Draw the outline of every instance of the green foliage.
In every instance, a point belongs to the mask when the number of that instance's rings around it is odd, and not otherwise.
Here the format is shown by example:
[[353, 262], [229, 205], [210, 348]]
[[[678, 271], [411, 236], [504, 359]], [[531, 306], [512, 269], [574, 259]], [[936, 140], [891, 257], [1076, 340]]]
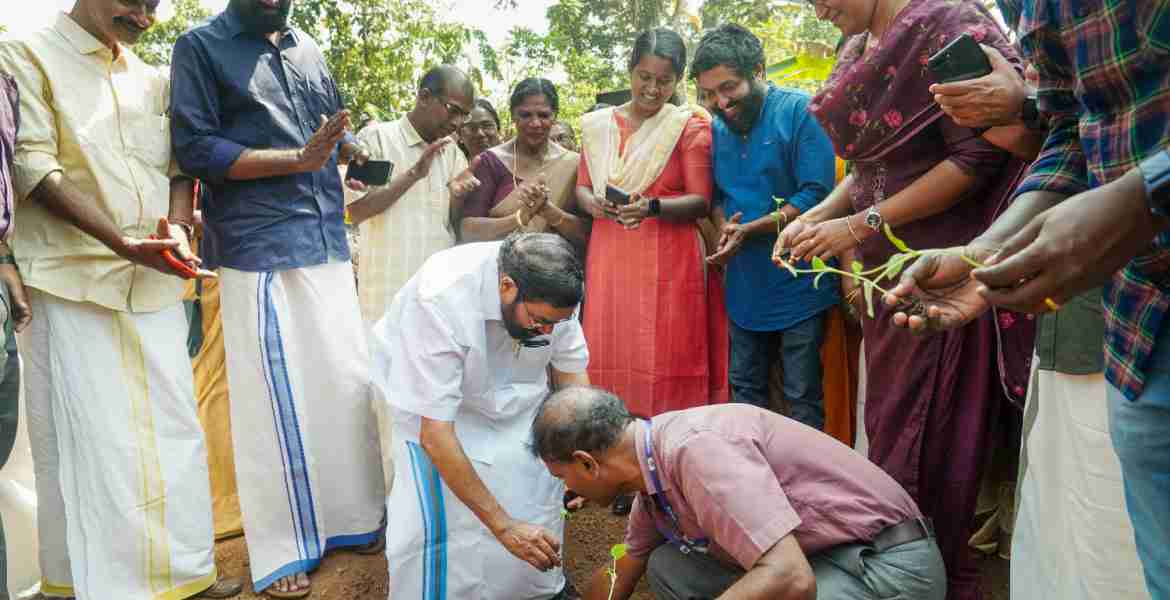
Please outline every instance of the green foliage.
[[355, 113], [354, 124], [360, 126], [370, 119], [385, 120], [397, 117], [411, 108], [421, 76], [433, 65], [448, 63], [463, 67], [482, 88], [486, 72], [473, 66], [464, 53], [468, 47], [478, 47], [483, 55], [483, 66], [494, 77], [495, 57], [481, 31], [439, 19], [433, 4], [422, 0], [297, 0], [292, 18], [293, 24], [311, 35], [321, 46], [334, 77], [347, 104]]
[[174, 44], [180, 35], [210, 17], [211, 13], [201, 5], [200, 0], [172, 0], [173, 14], [165, 20], [158, 22], [141, 36], [133, 51], [148, 64], [159, 66], [169, 65]]

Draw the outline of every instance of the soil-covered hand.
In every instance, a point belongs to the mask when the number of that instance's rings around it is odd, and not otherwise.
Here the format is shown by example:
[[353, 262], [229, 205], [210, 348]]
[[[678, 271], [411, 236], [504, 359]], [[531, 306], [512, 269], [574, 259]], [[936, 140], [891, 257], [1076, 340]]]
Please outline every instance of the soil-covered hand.
[[914, 308], [896, 311], [892, 318], [893, 325], [919, 334], [958, 328], [970, 322], [988, 310], [991, 306], [976, 290], [979, 283], [970, 277], [973, 267], [958, 254], [963, 253], [977, 261], [983, 261], [993, 253], [992, 249], [970, 245], [960, 249], [950, 249], [925, 255], [916, 260], [901, 276], [899, 282], [883, 299], [886, 305], [892, 307], [901, 305]]
[[500, 532], [497, 537], [501, 544], [513, 555], [527, 562], [540, 571], [547, 571], [561, 564], [559, 552], [561, 547], [553, 533], [542, 527], [521, 521], [511, 520]]

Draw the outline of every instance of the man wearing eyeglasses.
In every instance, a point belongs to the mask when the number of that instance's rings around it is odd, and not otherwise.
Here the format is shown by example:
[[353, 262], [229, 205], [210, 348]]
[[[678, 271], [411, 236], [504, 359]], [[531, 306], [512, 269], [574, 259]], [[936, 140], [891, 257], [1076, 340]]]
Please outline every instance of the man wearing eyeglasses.
[[395, 484], [388, 500], [390, 520], [387, 548], [391, 598], [474, 598], [480, 600], [539, 600], [567, 598], [571, 591], [559, 566], [564, 521], [560, 510], [564, 488], [529, 451], [527, 443], [532, 420], [551, 383], [555, 388], [588, 383], [586, 342], [575, 314], [583, 292], [583, 269], [571, 244], [556, 234], [514, 234], [502, 242], [465, 244], [433, 255], [397, 295], [389, 310], [373, 329], [374, 381], [381, 387], [394, 419]]
[[359, 225], [363, 259], [359, 265], [360, 296], [362, 315], [367, 325], [372, 325], [386, 312], [395, 295], [431, 255], [454, 245], [460, 194], [447, 185], [468, 169], [467, 160], [454, 141], [454, 132], [466, 121], [475, 105], [475, 91], [469, 78], [458, 68], [442, 65], [431, 69], [421, 79], [413, 110], [394, 122], [371, 124], [358, 133], [358, 138], [375, 160], [388, 160], [396, 165], [394, 175], [387, 185], [375, 187], [348, 207], [351, 222]]
[[369, 348], [360, 316], [343, 216], [344, 202], [338, 164], [367, 156], [347, 130], [349, 117], [320, 49], [306, 33], [287, 25], [293, 0], [231, 0], [222, 14], [180, 36], [172, 56], [172, 129], [174, 152], [184, 171], [200, 178], [211, 192], [202, 207], [204, 222], [203, 253], [208, 268], [219, 268], [227, 377], [232, 390], [231, 425], [240, 505], [255, 590], [280, 598], [305, 597], [310, 591], [309, 576], [329, 549], [348, 548], [367, 555], [381, 552], [385, 493], [376, 430], [370, 418]]

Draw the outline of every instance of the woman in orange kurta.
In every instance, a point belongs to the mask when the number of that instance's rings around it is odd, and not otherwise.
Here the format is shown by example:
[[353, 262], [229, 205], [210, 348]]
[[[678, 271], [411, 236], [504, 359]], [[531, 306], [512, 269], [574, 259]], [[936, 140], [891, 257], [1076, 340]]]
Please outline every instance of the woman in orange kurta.
[[[631, 413], [649, 417], [668, 411], [728, 400], [728, 345], [727, 322], [719, 273], [706, 266], [704, 244], [697, 222], [708, 215], [712, 191], [710, 120], [690, 109], [666, 104], [683, 73], [686, 49], [680, 36], [662, 28], [639, 35], [630, 62], [632, 100], [623, 106], [592, 112], [582, 119], [582, 157], [578, 175], [577, 199], [594, 217], [587, 255], [583, 325], [590, 352], [590, 382], [613, 392], [625, 400]], [[606, 199], [607, 185], [631, 194], [629, 204], [620, 205]]]

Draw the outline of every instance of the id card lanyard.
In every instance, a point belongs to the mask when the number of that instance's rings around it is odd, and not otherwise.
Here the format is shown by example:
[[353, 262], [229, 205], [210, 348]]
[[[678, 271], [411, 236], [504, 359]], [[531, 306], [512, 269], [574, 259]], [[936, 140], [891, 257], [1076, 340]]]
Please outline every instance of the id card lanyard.
[[695, 552], [706, 554], [709, 549], [709, 541], [705, 538], [692, 539], [684, 535], [680, 522], [664, 493], [653, 454], [652, 449], [651, 421], [645, 420], [645, 457], [651, 480], [652, 488], [650, 495], [660, 511], [668, 517], [672, 526], [664, 526], [656, 515], [651, 515], [656, 527], [661, 535], [667, 539], [669, 543], [674, 545], [684, 554]]

